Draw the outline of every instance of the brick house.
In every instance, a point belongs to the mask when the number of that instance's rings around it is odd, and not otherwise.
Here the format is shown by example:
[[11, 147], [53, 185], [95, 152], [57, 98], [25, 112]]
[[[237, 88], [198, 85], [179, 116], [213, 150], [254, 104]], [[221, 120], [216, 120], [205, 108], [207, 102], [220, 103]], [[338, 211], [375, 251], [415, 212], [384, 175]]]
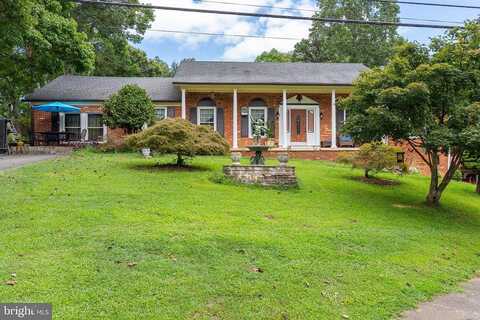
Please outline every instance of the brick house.
[[[84, 140], [96, 141], [122, 137], [123, 132], [105, 127], [101, 121], [102, 103], [126, 84], [136, 84], [145, 89], [155, 104], [157, 118], [181, 117], [197, 124], [210, 126], [226, 138], [233, 150], [246, 151], [245, 146], [252, 144], [251, 119], [264, 119], [272, 130], [276, 147], [272, 152], [288, 150], [291, 156], [296, 158], [334, 160], [340, 151], [354, 151], [355, 147], [349, 137], [340, 135], [340, 129], [348, 114], [336, 107], [337, 98], [351, 94], [353, 82], [366, 67], [362, 64], [340, 63], [258, 63], [236, 62], [204, 62], [190, 61], [181, 63], [174, 78], [99, 77], [77, 76], [61, 76], [27, 96], [25, 100], [35, 105], [56, 101], [62, 102], [82, 108], [80, 114], [54, 114], [32, 111], [32, 132], [36, 133], [49, 131], [68, 132], [77, 137], [85, 131]], [[407, 159], [416, 160], [412, 153], [407, 151]]]

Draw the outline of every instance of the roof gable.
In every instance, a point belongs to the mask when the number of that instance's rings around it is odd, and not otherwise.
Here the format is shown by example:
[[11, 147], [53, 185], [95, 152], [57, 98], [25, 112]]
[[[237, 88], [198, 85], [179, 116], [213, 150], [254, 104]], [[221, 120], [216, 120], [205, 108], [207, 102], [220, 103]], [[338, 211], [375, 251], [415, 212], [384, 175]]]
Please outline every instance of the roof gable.
[[267, 84], [300, 85], [351, 85], [361, 72], [368, 69], [363, 64], [343, 63], [260, 63], [238, 62], [218, 62], [196, 61], [186, 61], [180, 65], [173, 80], [174, 84]]
[[124, 86], [130, 84], [135, 84], [146, 90], [148, 94], [153, 101], [180, 101], [180, 94], [174, 86], [172, 82], [172, 78], [150, 77], [107, 77], [77, 76], [65, 75], [53, 80], [43, 87], [36, 90], [31, 94], [26, 96], [25, 101], [105, 101], [113, 94], [117, 92]]

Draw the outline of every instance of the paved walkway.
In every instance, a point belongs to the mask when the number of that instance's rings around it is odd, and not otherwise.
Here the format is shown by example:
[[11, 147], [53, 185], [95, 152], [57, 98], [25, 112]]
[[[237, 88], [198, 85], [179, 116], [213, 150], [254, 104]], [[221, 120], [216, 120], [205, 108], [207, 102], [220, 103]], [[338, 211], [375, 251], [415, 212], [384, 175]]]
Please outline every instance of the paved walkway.
[[460, 293], [453, 293], [437, 297], [432, 301], [421, 304], [417, 309], [404, 313], [401, 319], [406, 320], [480, 320], [480, 278], [476, 278], [464, 285], [464, 292]]
[[12, 156], [0, 155], [0, 170], [2, 170], [14, 168], [37, 162], [55, 158], [58, 155], [24, 155]]

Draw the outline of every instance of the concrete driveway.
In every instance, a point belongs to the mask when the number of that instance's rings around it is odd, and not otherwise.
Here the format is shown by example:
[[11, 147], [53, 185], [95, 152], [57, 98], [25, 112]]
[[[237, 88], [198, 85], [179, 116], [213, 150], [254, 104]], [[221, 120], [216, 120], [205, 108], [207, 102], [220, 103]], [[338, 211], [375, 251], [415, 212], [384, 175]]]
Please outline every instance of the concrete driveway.
[[0, 170], [2, 170], [14, 168], [24, 166], [29, 164], [38, 162], [51, 159], [59, 156], [57, 155], [16, 155], [14, 156], [0, 155]]
[[453, 293], [437, 297], [432, 301], [421, 304], [416, 310], [412, 310], [404, 313], [401, 320], [480, 320], [480, 277], [472, 280], [464, 285], [464, 292], [458, 293]]

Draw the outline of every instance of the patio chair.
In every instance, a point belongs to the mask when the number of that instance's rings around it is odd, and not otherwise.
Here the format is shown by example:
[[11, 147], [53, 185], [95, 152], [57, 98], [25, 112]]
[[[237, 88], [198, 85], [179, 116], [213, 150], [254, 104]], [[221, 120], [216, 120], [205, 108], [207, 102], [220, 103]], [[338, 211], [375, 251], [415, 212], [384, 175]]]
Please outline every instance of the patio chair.
[[82, 129], [81, 132], [80, 140], [83, 144], [84, 143], [86, 142], [87, 130], [88, 129]]
[[354, 144], [353, 138], [349, 135], [340, 135], [339, 138], [339, 147], [352, 147], [356, 146]]

